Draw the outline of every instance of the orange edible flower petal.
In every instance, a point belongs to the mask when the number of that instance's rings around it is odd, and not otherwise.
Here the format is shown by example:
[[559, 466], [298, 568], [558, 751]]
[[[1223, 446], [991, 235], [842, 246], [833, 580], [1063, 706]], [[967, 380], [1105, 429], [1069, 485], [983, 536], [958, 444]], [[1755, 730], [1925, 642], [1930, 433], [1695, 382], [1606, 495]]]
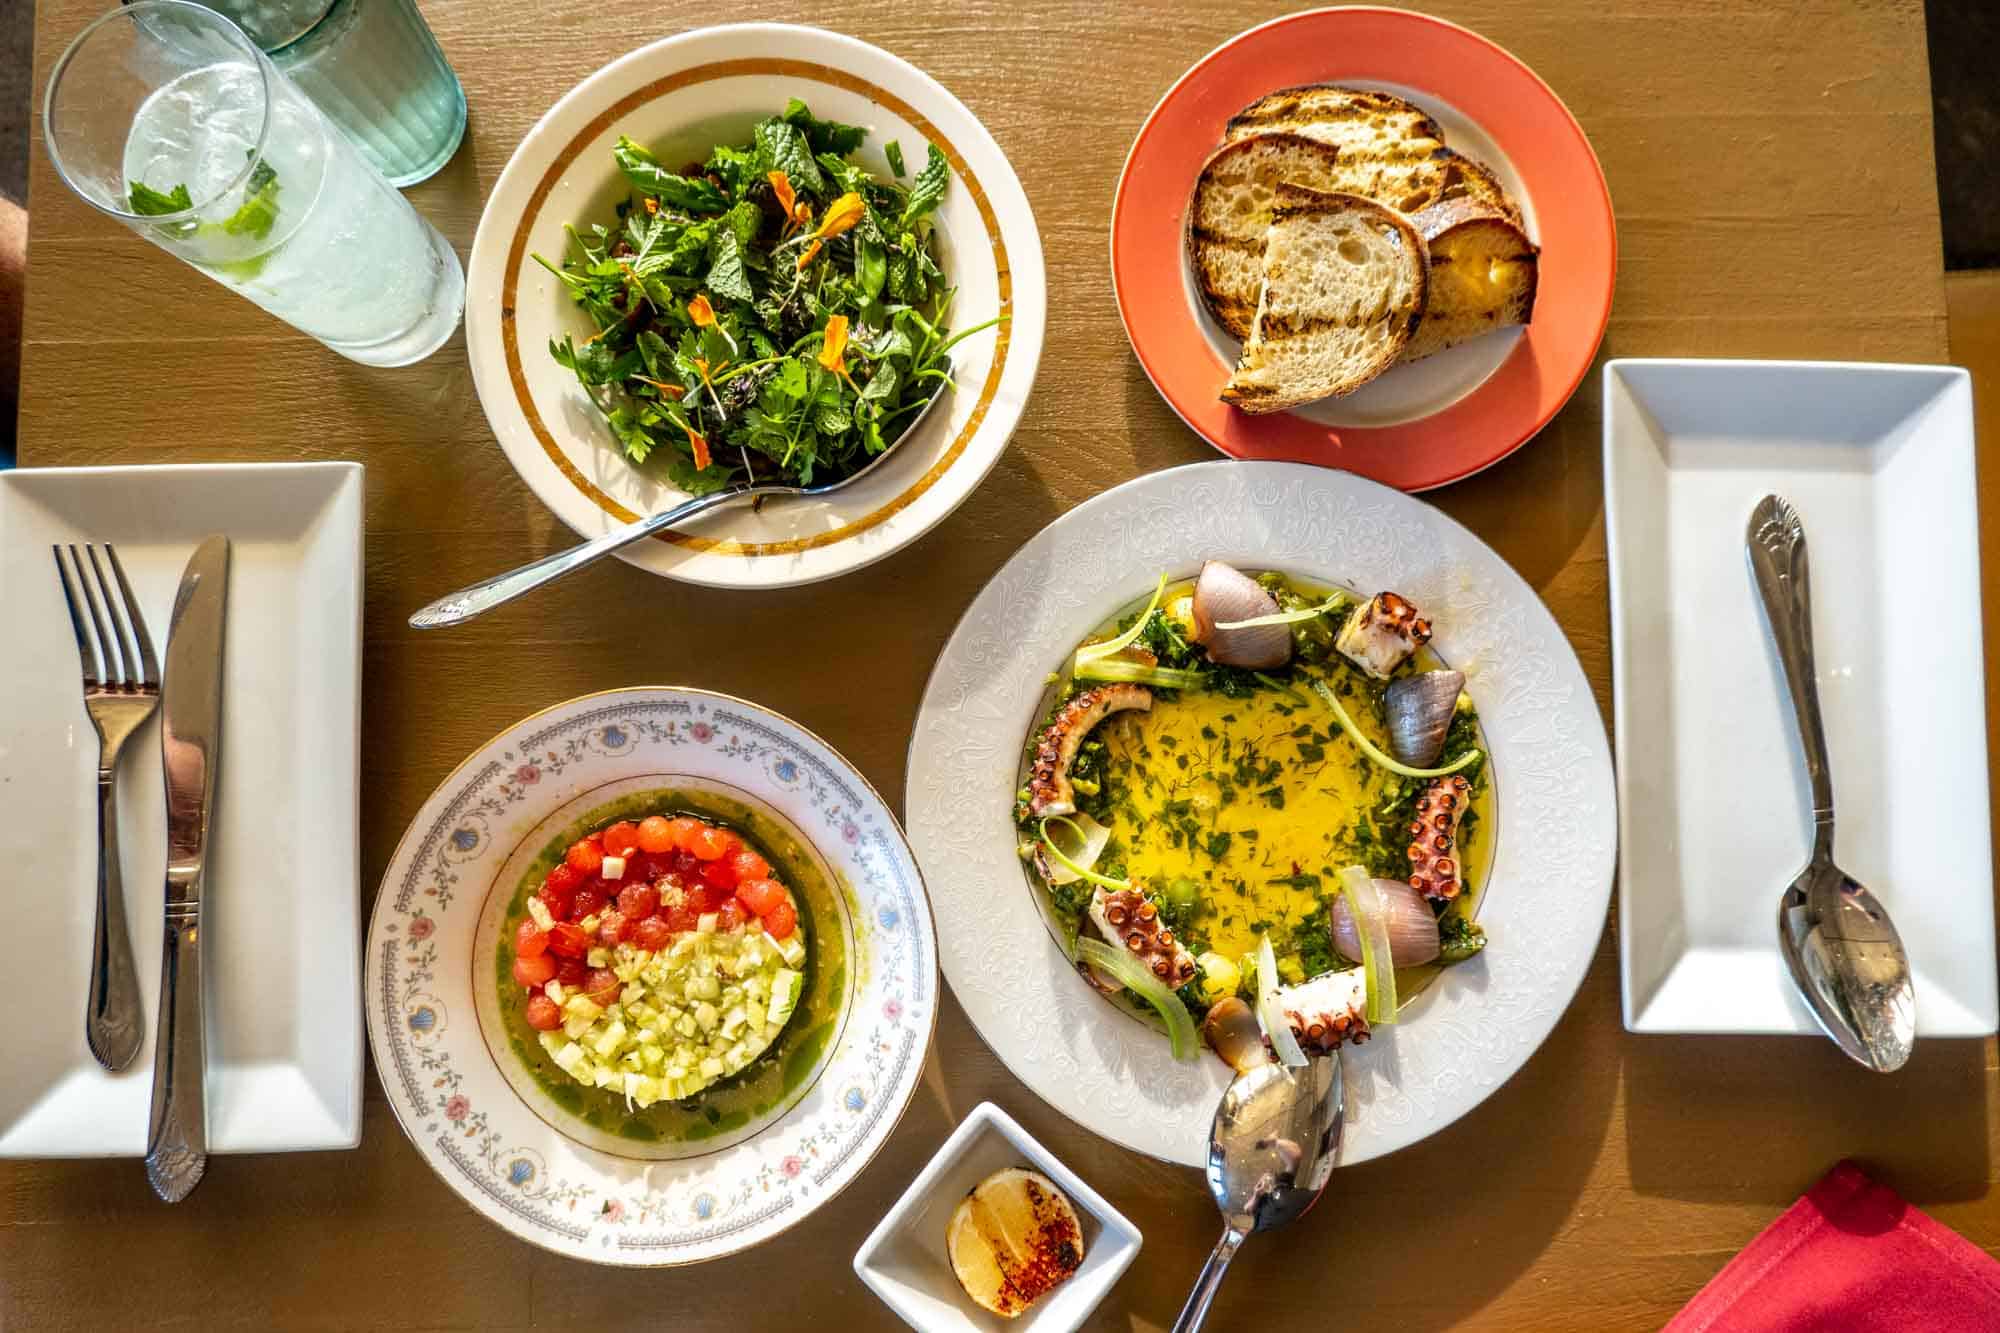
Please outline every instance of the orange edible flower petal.
[[781, 170], [772, 170], [766, 174], [775, 196], [787, 220], [787, 230], [796, 219], [797, 200], [795, 191], [787, 174]]
[[658, 200], [652, 196], [648, 196], [643, 199], [643, 207], [645, 212], [649, 215], [657, 215], [659, 211], [660, 207]]
[[710, 464], [712, 460], [708, 441], [689, 424], [683, 421], [683, 427], [688, 437], [693, 454], [693, 460], [697, 470], [705, 470]]
[[698, 293], [689, 303], [687, 309], [691, 319], [697, 327], [707, 327], [716, 324], [716, 316], [711, 305], [704, 293]]
[[685, 391], [684, 387], [680, 385], [659, 381], [643, 375], [632, 376], [641, 382], [649, 385], [669, 397], [678, 398], [684, 395]]
[[846, 315], [833, 315], [825, 327], [823, 344], [818, 356], [818, 362], [827, 370], [839, 375], [845, 375], [844, 350], [848, 340], [849, 321]]
[[795, 267], [801, 271], [815, 258], [822, 248], [822, 242], [818, 239], [814, 239], [801, 254]]
[[860, 195], [854, 191], [841, 196], [832, 204], [814, 232], [816, 237], [827, 238], [839, 235], [857, 225], [865, 214], [865, 205]]

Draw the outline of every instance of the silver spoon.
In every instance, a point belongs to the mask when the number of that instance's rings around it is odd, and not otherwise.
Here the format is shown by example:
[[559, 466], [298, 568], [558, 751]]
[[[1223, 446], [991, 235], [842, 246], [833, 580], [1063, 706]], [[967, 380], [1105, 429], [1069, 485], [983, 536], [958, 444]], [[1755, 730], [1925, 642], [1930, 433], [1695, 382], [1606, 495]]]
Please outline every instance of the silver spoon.
[[926, 404], [884, 451], [854, 473], [837, 481], [813, 486], [741, 483], [705, 496], [694, 497], [664, 511], [640, 518], [592, 539], [469, 586], [427, 605], [409, 617], [411, 627], [425, 629], [457, 624], [476, 617], [546, 583], [592, 563], [617, 550], [729, 502], [758, 496], [825, 497], [853, 485], [880, 467], [914, 433], [949, 390], [949, 381], [943, 381]]
[[1783, 497], [1768, 494], [1752, 511], [1746, 537], [1749, 558], [1788, 684], [1812, 792], [1815, 837], [1810, 859], [1781, 897], [1778, 918], [1780, 945], [1795, 983], [1823, 1031], [1853, 1059], [1879, 1072], [1893, 1072], [1908, 1060], [1915, 1038], [1914, 995], [1908, 959], [1894, 925], [1876, 897], [1833, 863], [1834, 809], [1814, 665], [1807, 542], [1799, 515]]
[[1224, 1230], [1173, 1327], [1173, 1333], [1192, 1333], [1201, 1327], [1229, 1264], [1248, 1235], [1285, 1226], [1307, 1211], [1325, 1189], [1336, 1162], [1344, 1108], [1340, 1058], [1336, 1055], [1313, 1058], [1304, 1069], [1290, 1070], [1276, 1063], [1258, 1065], [1243, 1072], [1226, 1089], [1213, 1122], [1205, 1176], [1224, 1220]]

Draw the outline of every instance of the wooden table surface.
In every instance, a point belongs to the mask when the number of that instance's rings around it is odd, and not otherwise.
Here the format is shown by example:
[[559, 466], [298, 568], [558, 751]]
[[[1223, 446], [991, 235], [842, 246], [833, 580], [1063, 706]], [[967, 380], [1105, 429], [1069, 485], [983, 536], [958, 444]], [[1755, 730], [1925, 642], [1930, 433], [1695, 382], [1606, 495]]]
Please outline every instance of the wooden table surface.
[[[950, 6], [832, 0], [762, 12], [861, 34], [932, 72], [985, 122], [1018, 169], [1044, 232], [1052, 317], [1037, 391], [1006, 458], [956, 514], [909, 550], [846, 582], [744, 598], [673, 584], [612, 561], [458, 631], [417, 636], [402, 618], [432, 595], [570, 540], [503, 461], [474, 398], [461, 338], [419, 367], [385, 372], [344, 362], [91, 211], [56, 180], [37, 137], [20, 455], [26, 465], [356, 458], [368, 465], [362, 859], [366, 899], [417, 805], [465, 753], [523, 714], [584, 691], [655, 681], [728, 688], [804, 720], [836, 744], [900, 807], [903, 755], [925, 677], [959, 611], [1020, 542], [1082, 499], [1143, 472], [1211, 456], [1157, 398], [1129, 353], [1110, 294], [1105, 243], [1114, 179], [1141, 118], [1189, 63], [1277, 5], [993, 0]], [[1656, 1327], [1822, 1171], [1849, 1155], [1982, 1246], [1999, 1247], [1992, 1043], [1928, 1042], [1897, 1079], [1871, 1077], [1819, 1040], [1634, 1038], [1620, 1027], [1614, 919], [1568, 1017], [1516, 1078], [1460, 1123], [1407, 1151], [1344, 1172], [1310, 1223], [1246, 1247], [1212, 1324], [1305, 1327], [1345, 1316], [1354, 1328], [1637, 1329]], [[1196, 1173], [1141, 1159], [1069, 1125], [1007, 1074], [947, 996], [921, 1088], [889, 1147], [857, 1184], [768, 1248], [693, 1271], [595, 1269], [543, 1253], [481, 1220], [418, 1161], [369, 1073], [363, 1144], [356, 1152], [218, 1160], [188, 1203], [161, 1206], [133, 1161], [0, 1163], [0, 1329], [124, 1328], [139, 1320], [207, 1328], [689, 1328], [886, 1327], [894, 1321], [851, 1276], [853, 1248], [956, 1122], [978, 1100], [996, 1100], [1091, 1181], [1144, 1230], [1145, 1251], [1089, 1327], [1165, 1329], [1214, 1236], [1216, 1219]], [[1510, 47], [1564, 96], [1597, 147], [1618, 209], [1623, 263], [1605, 355], [1715, 355], [1943, 361], [1947, 350], [1921, 0], [1617, 0], [1460, 0], [1430, 7]], [[646, 39], [727, 15], [687, 0], [424, 0], [473, 108], [466, 147], [411, 198], [463, 251], [491, 183], [531, 122], [574, 81]], [[1491, 543], [1537, 587], [1569, 635], [1610, 718], [1609, 653], [1596, 376], [1547, 430], [1508, 462], [1431, 497]], [[60, 47], [109, 0], [40, 0], [36, 95]]]

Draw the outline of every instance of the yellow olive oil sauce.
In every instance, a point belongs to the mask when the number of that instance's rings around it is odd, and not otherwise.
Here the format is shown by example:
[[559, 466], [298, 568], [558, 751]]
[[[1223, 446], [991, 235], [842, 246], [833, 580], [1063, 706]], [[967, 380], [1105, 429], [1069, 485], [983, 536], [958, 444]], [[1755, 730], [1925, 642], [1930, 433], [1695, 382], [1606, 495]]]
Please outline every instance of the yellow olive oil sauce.
[[[602, 1132], [641, 1142], [694, 1142], [730, 1133], [793, 1102], [808, 1086], [837, 1032], [847, 981], [847, 947], [834, 892], [819, 870], [817, 860], [789, 831], [751, 807], [713, 792], [666, 789], [629, 795], [590, 811], [551, 840], [522, 877], [511, 899], [495, 949], [501, 1015], [511, 1052], [553, 1103]], [[651, 814], [678, 815], [692, 814], [733, 830], [766, 859], [798, 903], [798, 927], [807, 949], [802, 998], [777, 1040], [748, 1067], [684, 1101], [630, 1108], [621, 1092], [582, 1086], [556, 1065], [524, 1018], [520, 987], [512, 982], [514, 926], [526, 912], [526, 903], [573, 842], [620, 819], [637, 821]]]
[[[1105, 745], [1104, 806], [1095, 813], [1112, 835], [1102, 859], [1157, 895], [1192, 889], [1196, 903], [1189, 917], [1191, 945], [1240, 962], [1268, 932], [1287, 982], [1307, 976], [1296, 941], [1310, 935], [1328, 940], [1328, 903], [1338, 894], [1340, 870], [1393, 854], [1397, 878], [1407, 874], [1408, 818], [1382, 819], [1404, 780], [1369, 760], [1309, 687], [1313, 676], [1329, 682], [1348, 713], [1381, 749], [1389, 748], [1371, 683], [1336, 663], [1298, 664], [1290, 672], [1290, 690], [1265, 687], [1238, 699], [1213, 691], [1156, 692], [1152, 710], [1113, 713], [1092, 734]], [[1449, 910], [1469, 917], [1475, 913], [1492, 861], [1493, 779], [1481, 764], [1458, 850], [1466, 889]], [[1398, 970], [1398, 991], [1405, 1003], [1442, 970], [1436, 963]], [[1142, 604], [1127, 607], [1086, 641], [1109, 638]], [[1335, 590], [1291, 580], [1294, 591], [1317, 602]], [[1160, 605], [1170, 607], [1193, 589], [1187, 581], [1170, 586]], [[1426, 648], [1417, 661], [1422, 670], [1447, 666]]]

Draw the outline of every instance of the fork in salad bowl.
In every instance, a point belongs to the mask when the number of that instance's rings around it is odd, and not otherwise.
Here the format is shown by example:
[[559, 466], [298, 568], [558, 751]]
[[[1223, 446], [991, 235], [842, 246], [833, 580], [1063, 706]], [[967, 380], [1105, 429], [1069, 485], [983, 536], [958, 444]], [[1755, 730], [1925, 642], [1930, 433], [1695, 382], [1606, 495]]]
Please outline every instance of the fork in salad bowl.
[[116, 769], [124, 744], [159, 707], [161, 676], [140, 607], [112, 545], [102, 547], [116, 584], [107, 579], [95, 545], [71, 545], [52, 548], [80, 659], [84, 706], [100, 741], [97, 781], [98, 876], [92, 964], [86, 1019], [86, 1041], [97, 1062], [115, 1073], [130, 1064], [142, 1044], [143, 1022], [138, 982], [127, 925], [117, 837]]

